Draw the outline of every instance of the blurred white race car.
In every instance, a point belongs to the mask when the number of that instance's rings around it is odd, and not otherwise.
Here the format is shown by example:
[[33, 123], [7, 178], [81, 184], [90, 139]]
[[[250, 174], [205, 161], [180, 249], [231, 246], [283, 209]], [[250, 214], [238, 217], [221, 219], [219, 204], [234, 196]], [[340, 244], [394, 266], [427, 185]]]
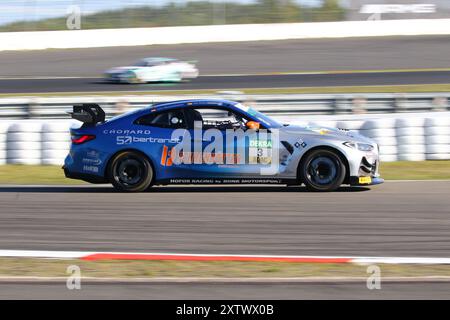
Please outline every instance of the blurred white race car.
[[140, 60], [132, 66], [117, 67], [110, 69], [105, 72], [105, 79], [112, 82], [133, 83], [160, 82], [179, 82], [184, 79], [195, 78], [199, 76], [199, 71], [193, 62], [187, 62], [169, 58], [158, 58], [153, 57], [149, 58], [145, 58]]

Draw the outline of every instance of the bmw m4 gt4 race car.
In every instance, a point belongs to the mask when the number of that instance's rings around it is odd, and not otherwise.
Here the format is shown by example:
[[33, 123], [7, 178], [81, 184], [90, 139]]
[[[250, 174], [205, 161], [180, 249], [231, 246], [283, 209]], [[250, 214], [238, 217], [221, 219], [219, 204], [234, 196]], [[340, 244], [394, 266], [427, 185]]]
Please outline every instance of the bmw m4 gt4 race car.
[[195, 78], [199, 76], [199, 71], [193, 62], [180, 61], [176, 59], [168, 58], [146, 58], [136, 62], [133, 66], [116, 67], [106, 71], [105, 74], [105, 80], [110, 82], [127, 83], [166, 82], [179, 82], [184, 79]]
[[284, 125], [265, 115], [240, 103], [223, 100], [184, 100], [157, 104], [121, 115], [106, 121], [104, 111], [96, 104], [87, 104], [74, 106], [72, 117], [84, 123], [80, 128], [71, 129], [72, 145], [63, 167], [66, 177], [96, 183], [112, 183], [118, 190], [136, 192], [143, 191], [154, 185], [181, 184], [276, 184], [296, 185], [305, 184], [308, 189], [315, 191], [333, 191], [343, 184], [356, 185], [371, 185], [383, 182], [378, 173], [379, 162], [378, 145], [372, 140], [350, 131], [312, 126]]

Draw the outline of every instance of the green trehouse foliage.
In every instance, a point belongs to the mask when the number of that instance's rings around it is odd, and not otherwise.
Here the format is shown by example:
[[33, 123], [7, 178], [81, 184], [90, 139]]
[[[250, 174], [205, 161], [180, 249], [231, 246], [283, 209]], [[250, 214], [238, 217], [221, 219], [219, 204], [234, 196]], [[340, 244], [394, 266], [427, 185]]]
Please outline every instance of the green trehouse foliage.
[[[251, 4], [227, 3], [211, 3], [207, 1], [189, 2], [182, 4], [175, 4], [171, 3], [162, 7], [153, 7], [149, 6], [102, 12], [81, 17], [81, 29], [116, 28], [150, 27], [173, 26], [182, 26], [222, 24], [268, 23], [338, 21], [345, 19], [345, 10], [338, 5], [337, 0], [325, 0], [321, 7], [314, 8], [301, 6], [290, 0], [260, 0]], [[0, 31], [66, 30], [66, 17], [29, 22], [17, 22], [0, 26]]]

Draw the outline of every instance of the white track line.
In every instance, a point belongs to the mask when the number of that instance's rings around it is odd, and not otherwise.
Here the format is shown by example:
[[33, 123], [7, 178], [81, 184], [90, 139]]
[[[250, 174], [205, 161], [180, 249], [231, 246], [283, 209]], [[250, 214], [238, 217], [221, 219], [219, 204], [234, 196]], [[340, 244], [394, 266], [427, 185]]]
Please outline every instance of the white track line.
[[113, 259], [124, 260], [171, 260], [202, 261], [280, 261], [314, 263], [344, 263], [369, 264], [450, 264], [450, 258], [440, 257], [378, 257], [338, 256], [313, 256], [267, 255], [211, 254], [191, 254], [169, 253], [151, 253], [129, 252], [100, 252], [78, 251], [48, 251], [26, 250], [0, 250], [0, 257], [33, 258], [68, 259], [103, 260], [109, 260]]

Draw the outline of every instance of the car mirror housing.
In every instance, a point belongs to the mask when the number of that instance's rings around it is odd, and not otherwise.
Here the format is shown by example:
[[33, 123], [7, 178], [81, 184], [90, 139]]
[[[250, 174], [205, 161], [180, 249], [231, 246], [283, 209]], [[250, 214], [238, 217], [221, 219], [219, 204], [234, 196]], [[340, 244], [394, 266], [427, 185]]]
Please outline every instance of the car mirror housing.
[[255, 130], [259, 130], [260, 128], [260, 123], [255, 121], [249, 121], [246, 123], [246, 127], [249, 129]]

